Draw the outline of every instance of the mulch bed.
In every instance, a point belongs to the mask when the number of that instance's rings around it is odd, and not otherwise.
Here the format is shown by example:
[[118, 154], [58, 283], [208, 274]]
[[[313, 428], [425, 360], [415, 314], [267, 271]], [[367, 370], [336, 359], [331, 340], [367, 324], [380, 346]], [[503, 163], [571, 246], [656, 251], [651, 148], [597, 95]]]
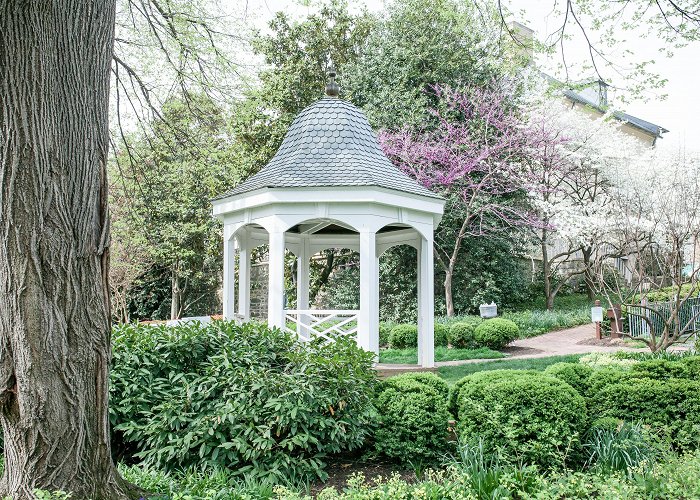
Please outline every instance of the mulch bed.
[[318, 495], [323, 489], [333, 487], [340, 492], [347, 487], [347, 481], [353, 475], [359, 473], [363, 473], [367, 482], [371, 482], [375, 479], [381, 477], [384, 481], [391, 477], [394, 473], [398, 473], [403, 481], [412, 482], [416, 480], [416, 476], [414, 471], [405, 469], [395, 463], [383, 461], [364, 461], [360, 458], [355, 459], [351, 457], [331, 457], [329, 464], [326, 470], [329, 476], [326, 482], [318, 482], [311, 485], [310, 490], [310, 494], [314, 497]]
[[538, 354], [544, 352], [543, 350], [534, 348], [518, 346], [508, 346], [499, 350], [508, 356], [508, 357]]

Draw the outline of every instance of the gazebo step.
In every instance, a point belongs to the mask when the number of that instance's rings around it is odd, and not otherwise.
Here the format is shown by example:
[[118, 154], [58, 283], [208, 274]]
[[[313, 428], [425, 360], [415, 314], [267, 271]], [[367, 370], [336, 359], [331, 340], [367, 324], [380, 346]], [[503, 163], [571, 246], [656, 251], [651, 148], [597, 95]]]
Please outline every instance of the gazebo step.
[[419, 372], [430, 372], [437, 373], [437, 367], [428, 368], [417, 365], [409, 364], [393, 364], [379, 363], [375, 365], [375, 369], [379, 378], [384, 379], [404, 373]]

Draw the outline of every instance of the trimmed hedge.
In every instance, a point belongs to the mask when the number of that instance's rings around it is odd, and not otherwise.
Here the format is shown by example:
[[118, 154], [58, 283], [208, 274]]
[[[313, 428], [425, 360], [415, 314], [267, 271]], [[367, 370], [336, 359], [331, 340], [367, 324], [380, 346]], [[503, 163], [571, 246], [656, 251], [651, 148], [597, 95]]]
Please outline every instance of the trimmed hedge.
[[471, 349], [481, 347], [476, 343], [474, 332], [476, 328], [482, 321], [480, 320], [464, 320], [450, 325], [448, 335], [449, 344], [453, 347], [458, 348]]
[[501, 369], [497, 370], [482, 371], [464, 377], [451, 386], [448, 398], [448, 409], [456, 418], [458, 414], [458, 399], [461, 389], [466, 385], [479, 383], [485, 378], [491, 381], [502, 379], [508, 379], [524, 374], [532, 374], [536, 375], [541, 373], [535, 370], [524, 370]]
[[541, 374], [517, 372], [509, 374], [486, 372], [481, 377], [463, 384], [458, 396], [458, 429], [460, 437], [470, 442], [482, 442], [487, 449], [515, 462], [539, 465], [545, 467], [560, 466], [580, 458], [582, 450], [581, 436], [587, 425], [587, 413], [585, 401], [570, 385], [556, 378]]
[[448, 344], [448, 332], [449, 328], [444, 324], [435, 322], [434, 325], [434, 344], [437, 348], [439, 346], [446, 347]]
[[654, 380], [647, 378], [629, 378], [625, 382], [606, 385], [591, 393], [590, 404], [591, 414], [601, 417], [610, 417], [633, 422], [640, 421], [655, 428], [668, 438], [675, 447], [682, 450], [697, 448], [700, 443], [700, 382], [683, 379]]
[[571, 385], [579, 394], [583, 396], [587, 395], [590, 388], [590, 378], [594, 370], [585, 364], [560, 362], [549, 366], [544, 371], [545, 374], [553, 376]]
[[396, 349], [413, 348], [417, 348], [418, 330], [416, 325], [406, 324], [401, 324], [396, 326], [391, 330], [390, 337], [390, 347]]
[[128, 455], [131, 451], [146, 464], [172, 470], [196, 465], [226, 468], [242, 475], [267, 477], [275, 480], [323, 478], [326, 455], [360, 448], [371, 434], [376, 415], [374, 404], [376, 373], [372, 368], [373, 354], [364, 352], [352, 339], [339, 338], [335, 343], [300, 342], [285, 332], [254, 323], [239, 326], [232, 322], [216, 321], [209, 324], [187, 323], [176, 327], [136, 325], [124, 325], [113, 329], [113, 360], [110, 389], [110, 420], [115, 429], [113, 449]]
[[495, 350], [501, 349], [519, 337], [519, 328], [514, 322], [506, 319], [498, 318], [494, 318], [485, 321], [476, 327], [474, 331], [474, 337], [477, 344], [488, 347]]
[[447, 409], [444, 386], [435, 381], [436, 376], [428, 374], [405, 374], [389, 378], [381, 383], [376, 405], [379, 411], [379, 423], [374, 435], [376, 452], [405, 463], [419, 460], [434, 461], [439, 459], [450, 450], [451, 444], [448, 440], [448, 430], [450, 415]]
[[434, 373], [428, 372], [411, 372], [413, 373], [408, 373], [389, 378], [385, 382], [385, 386], [391, 386], [394, 380], [413, 380], [433, 389], [447, 401], [450, 388], [449, 384], [443, 379]]
[[642, 361], [632, 366], [630, 372], [633, 376], [661, 380], [676, 378], [690, 378], [690, 371], [687, 364], [680, 361], [673, 361], [665, 359], [652, 359], [650, 360]]

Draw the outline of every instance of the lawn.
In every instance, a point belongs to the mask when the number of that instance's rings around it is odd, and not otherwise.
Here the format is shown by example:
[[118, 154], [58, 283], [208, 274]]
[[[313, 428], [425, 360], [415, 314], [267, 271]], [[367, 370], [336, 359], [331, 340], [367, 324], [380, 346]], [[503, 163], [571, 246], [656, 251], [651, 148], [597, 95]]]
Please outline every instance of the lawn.
[[441, 367], [438, 372], [439, 376], [451, 384], [467, 375], [482, 371], [499, 369], [536, 370], [543, 370], [552, 364], [560, 362], [576, 362], [583, 355], [579, 354], [574, 355], [554, 356], [540, 358], [501, 360], [479, 363], [473, 363], [457, 366]]
[[[474, 359], [495, 359], [507, 357], [502, 353], [485, 347], [476, 349], [465, 349], [449, 348], [439, 346], [435, 348], [435, 361], [469, 360]], [[380, 363], [401, 364], [417, 364], [417, 348], [407, 348], [405, 349], [382, 349], [380, 352]]]

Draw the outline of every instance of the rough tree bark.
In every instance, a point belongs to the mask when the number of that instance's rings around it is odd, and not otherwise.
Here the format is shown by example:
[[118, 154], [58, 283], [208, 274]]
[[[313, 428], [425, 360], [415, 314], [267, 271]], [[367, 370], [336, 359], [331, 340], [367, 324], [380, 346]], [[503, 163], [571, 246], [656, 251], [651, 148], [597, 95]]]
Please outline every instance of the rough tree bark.
[[109, 227], [107, 201], [108, 100], [115, 20], [115, 0], [86, 1], [72, 0], [0, 0], [0, 298], [0, 419], [4, 432], [5, 471], [0, 484], [0, 494], [17, 499], [33, 498], [34, 488], [72, 492], [74, 498], [107, 499], [133, 498], [136, 492], [119, 475], [111, 459], [108, 417], [108, 372], [110, 360], [110, 332], [108, 270]]

